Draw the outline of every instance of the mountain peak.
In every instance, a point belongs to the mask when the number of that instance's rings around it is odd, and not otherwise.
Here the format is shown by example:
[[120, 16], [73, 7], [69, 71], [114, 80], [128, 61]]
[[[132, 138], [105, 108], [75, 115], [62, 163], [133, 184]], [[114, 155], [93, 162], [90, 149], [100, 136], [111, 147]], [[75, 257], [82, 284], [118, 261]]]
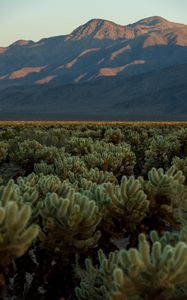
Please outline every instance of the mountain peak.
[[25, 46], [34, 42], [30, 40], [26, 40], [23, 39], [19, 40], [18, 40], [9, 46]]
[[97, 40], [106, 39], [112, 40], [123, 39], [132, 39], [135, 37], [135, 33], [134, 29], [138, 29], [140, 30], [144, 29], [151, 30], [155, 27], [170, 27], [175, 23], [170, 22], [163, 18], [159, 16], [151, 16], [153, 17], [148, 17], [141, 20], [135, 23], [125, 26], [114, 23], [114, 22], [102, 19], [96, 18], [90, 20], [86, 23], [74, 30], [71, 34], [67, 36], [66, 40], [82, 40], [86, 38], [99, 39]]
[[148, 17], [143, 19], [138, 22], [140, 24], [144, 24], [149, 26], [153, 26], [161, 23], [168, 23], [169, 21], [159, 16], [151, 16], [153, 17]]
[[114, 40], [118, 39], [127, 38], [128, 35], [131, 30], [129, 29], [125, 26], [119, 25], [113, 22], [107, 20], [101, 19], [99, 19], [95, 18], [97, 19], [92, 19], [72, 32], [67, 38], [67, 40], [80, 40], [85, 38], [102, 39], [107, 39]]
[[171, 22], [167, 20], [162, 17], [158, 16], [150, 16], [152, 17], [148, 17], [141, 20], [132, 24], [128, 25], [128, 27], [133, 28], [133, 27], [142, 26], [152, 27], [166, 25], [171, 23]]

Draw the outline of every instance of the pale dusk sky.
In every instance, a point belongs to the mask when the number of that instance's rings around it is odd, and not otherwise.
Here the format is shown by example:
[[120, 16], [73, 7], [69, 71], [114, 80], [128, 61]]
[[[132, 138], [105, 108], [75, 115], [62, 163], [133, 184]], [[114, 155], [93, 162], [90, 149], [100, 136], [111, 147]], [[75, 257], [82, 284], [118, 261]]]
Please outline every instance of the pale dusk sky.
[[95, 1], [89, 0], [0, 0], [0, 46], [7, 46], [19, 39], [33, 40], [37, 41], [45, 37], [67, 34], [79, 26], [94, 18], [106, 19], [122, 25], [126, 25], [147, 17], [154, 16], [160, 16], [174, 22], [187, 24], [187, 0], [93, 0]]

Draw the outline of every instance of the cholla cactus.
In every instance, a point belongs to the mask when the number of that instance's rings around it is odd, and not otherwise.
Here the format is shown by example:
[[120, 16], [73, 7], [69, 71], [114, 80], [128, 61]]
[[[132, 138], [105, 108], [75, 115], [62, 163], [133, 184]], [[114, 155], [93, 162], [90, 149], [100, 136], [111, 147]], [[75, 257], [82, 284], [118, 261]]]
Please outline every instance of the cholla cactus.
[[81, 180], [81, 185], [79, 191], [81, 194], [85, 195], [90, 199], [95, 201], [96, 203], [100, 208], [101, 209], [102, 207], [104, 212], [105, 211], [107, 207], [111, 204], [112, 200], [111, 199], [107, 194], [105, 190], [105, 188], [103, 184], [101, 185], [97, 185], [97, 184], [90, 181], [88, 181], [84, 179]]
[[[187, 155], [187, 128], [185, 127], [180, 127], [180, 129], [175, 132], [176, 137], [180, 144], [180, 157], [184, 157], [184, 159]], [[176, 154], [175, 156], [177, 156]]]
[[24, 166], [31, 162], [33, 163], [41, 160], [42, 159], [42, 155], [43, 147], [41, 144], [34, 140], [25, 140], [24, 142], [20, 143], [17, 144], [17, 148], [15, 148], [15, 151], [11, 153], [11, 159], [12, 159], [18, 162], [22, 165]]
[[39, 163], [34, 164], [34, 171], [36, 174], [40, 174], [41, 173], [45, 175], [54, 174], [55, 174], [55, 172], [54, 165], [52, 164], [47, 164], [46, 162], [42, 161]]
[[[167, 245], [163, 246], [159, 241], [154, 242], [151, 247], [144, 234], [140, 234], [139, 239], [139, 245], [138, 249], [132, 248], [128, 250], [123, 250], [116, 252], [110, 254], [108, 258], [101, 252], [99, 254], [99, 266], [94, 267], [90, 258], [86, 260], [86, 270], [82, 270], [77, 267], [77, 272], [81, 279], [80, 287], [76, 287], [76, 294], [79, 300], [89, 299], [126, 300], [147, 300], [172, 299], [172, 297], [177, 297], [174, 299], [180, 299], [180, 295], [184, 295], [182, 288], [187, 282], [187, 244], [183, 242], [179, 242], [174, 246]], [[89, 287], [89, 281], [91, 284]]]
[[97, 267], [94, 266], [90, 257], [85, 260], [85, 270], [79, 267], [78, 262], [75, 269], [76, 275], [81, 278], [80, 287], [76, 287], [75, 292], [78, 300], [85, 300], [89, 299], [98, 300], [112, 300], [110, 292], [113, 279], [112, 276], [117, 264], [118, 258], [117, 252], [111, 252], [108, 258], [105, 256], [102, 250], [98, 250], [98, 256], [99, 266]]
[[66, 195], [67, 194], [69, 190], [70, 184], [68, 180], [62, 182], [59, 178], [59, 177], [52, 175], [46, 175], [46, 176], [42, 174], [37, 175], [33, 173], [26, 177], [19, 177], [17, 181], [17, 183], [20, 189], [22, 194], [23, 194], [29, 190], [29, 189], [33, 189], [37, 190], [40, 196], [41, 197], [45, 198], [46, 194], [49, 193], [55, 192], [56, 193], [60, 196]]
[[100, 236], [100, 232], [96, 229], [101, 220], [101, 215], [98, 207], [95, 202], [84, 196], [71, 190], [68, 194], [66, 198], [62, 198], [58, 197], [56, 193], [48, 194], [40, 208], [40, 213], [42, 217], [43, 221], [44, 242], [43, 246], [48, 248], [52, 250], [61, 251], [63, 256], [64, 260], [72, 253], [75, 253], [79, 251], [84, 251], [91, 247], [96, 245]]
[[26, 177], [19, 177], [17, 181], [17, 188], [19, 188], [19, 191], [22, 196], [21, 201], [25, 204], [30, 204], [32, 208], [32, 219], [34, 220], [38, 218], [39, 214], [39, 210], [45, 198], [48, 193], [55, 193], [60, 197], [65, 197], [68, 193], [72, 187], [68, 180], [62, 182], [57, 176], [52, 175], [48, 175], [46, 176], [42, 174], [37, 175], [33, 173]]
[[185, 191], [185, 194], [184, 192], [183, 196], [179, 209], [179, 217], [181, 224], [180, 236], [180, 240], [185, 241], [187, 244], [187, 191]]
[[93, 147], [94, 141], [90, 138], [72, 137], [66, 144], [66, 148], [65, 146], [66, 151], [72, 155], [79, 155], [79, 156], [87, 154], [92, 152], [93, 151]]
[[38, 234], [39, 230], [39, 226], [32, 224], [34, 225], [27, 226], [30, 221], [31, 213], [31, 207], [27, 205], [20, 205], [18, 204], [20, 196], [18, 191], [15, 187], [13, 181], [10, 181], [6, 187], [1, 187], [0, 194], [0, 265], [5, 266], [9, 265], [15, 258], [23, 255], [31, 244]]
[[175, 246], [176, 246], [178, 242], [183, 241], [183, 240], [180, 235], [180, 232], [173, 232], [165, 231], [160, 237], [159, 234], [156, 232], [158, 231], [151, 231], [150, 234], [150, 239], [152, 243], [159, 242], [162, 246], [162, 248], [168, 245]]
[[72, 173], [79, 173], [81, 174], [86, 172], [87, 170], [86, 166], [83, 160], [80, 158], [76, 156], [71, 156], [62, 154], [60, 158], [59, 158], [54, 161], [54, 174], [58, 176], [59, 176], [60, 179], [64, 180], [69, 179]]
[[175, 167], [173, 165], [164, 175], [164, 170], [160, 168], [161, 169], [156, 170], [155, 168], [152, 168], [150, 172], [149, 170], [148, 177], [150, 182], [154, 187], [159, 188], [161, 193], [168, 193], [173, 184], [177, 183], [178, 184], [183, 184], [185, 180], [183, 173], [181, 171], [177, 171]]
[[178, 228], [177, 222], [178, 216], [178, 208], [182, 200], [185, 189], [184, 182], [185, 179], [181, 171], [177, 171], [173, 165], [169, 170], [165, 172], [162, 168], [157, 170], [154, 168], [148, 172], [148, 181], [144, 180], [141, 176], [139, 179], [141, 183], [143, 189], [146, 194], [148, 199], [150, 203], [149, 208], [149, 213], [147, 217], [147, 222], [150, 226], [150, 229], [154, 229], [159, 231], [163, 231], [168, 224], [174, 228]]
[[[127, 178], [125, 175], [122, 179], [120, 186], [119, 185], [105, 184], [105, 189], [106, 193], [111, 199], [111, 204], [108, 208], [108, 212], [106, 216], [106, 220], [103, 223], [105, 228], [105, 222], [109, 224], [109, 231], [111, 231], [110, 225], [111, 227], [112, 225], [114, 233], [116, 232], [117, 236], [123, 236], [125, 232], [130, 232], [134, 231], [137, 225], [140, 224], [144, 217], [145, 217], [149, 207], [149, 202], [146, 195], [143, 190], [139, 180], [133, 177]], [[113, 225], [116, 224], [117, 228]]]
[[182, 171], [183, 175], [184, 173], [185, 179], [185, 183], [187, 186], [187, 158], [181, 159], [183, 158], [175, 157], [172, 162], [172, 163], [177, 170], [180, 171], [178, 170]]
[[147, 171], [154, 167], [157, 168], [161, 168], [168, 169], [170, 165], [173, 157], [179, 155], [180, 153], [180, 144], [176, 137], [177, 136], [171, 135], [164, 136], [160, 135], [155, 135], [155, 136], [151, 141], [149, 147], [149, 148], [145, 153], [145, 160], [144, 171], [148, 172]]
[[30, 206], [26, 206], [26, 205], [21, 208], [19, 208], [16, 202], [10, 201], [4, 207], [0, 207], [0, 266], [6, 266], [10, 264], [14, 259], [23, 255], [27, 250], [31, 244], [33, 240], [37, 237], [39, 231], [39, 227], [36, 225], [31, 225], [27, 227], [31, 214], [31, 210]]
[[116, 129], [110, 128], [106, 130], [104, 136], [104, 138], [107, 142], [115, 144], [118, 144], [122, 142], [124, 138], [122, 131], [118, 128]]
[[82, 179], [83, 178], [84, 178], [89, 181], [91, 181], [95, 183], [100, 184], [104, 183], [109, 182], [115, 183], [116, 182], [116, 178], [113, 174], [112, 172], [101, 171], [97, 168], [93, 169], [91, 169], [81, 174], [77, 173], [70, 172], [69, 175], [69, 177], [70, 181], [74, 183], [76, 181], [80, 182]]
[[25, 140], [24, 142], [20, 142], [14, 147], [15, 149], [10, 154], [10, 158], [15, 161], [17, 162], [27, 170], [32, 171], [33, 171], [34, 167], [34, 164], [38, 163], [44, 160], [48, 163], [54, 163], [55, 159], [59, 158], [59, 153], [56, 147], [49, 147], [41, 145], [40, 143], [34, 140]]
[[160, 242], [154, 242], [151, 247], [144, 234], [141, 234], [139, 238], [139, 249], [131, 249], [127, 251], [125, 250], [120, 251], [118, 255], [118, 266], [113, 273], [114, 285], [116, 290], [113, 294], [113, 299], [118, 300], [123, 299], [123, 295], [130, 299], [135, 297], [138, 299], [171, 299], [172, 296], [178, 294], [179, 297], [181, 292], [177, 288], [187, 283], [187, 244], [183, 242], [180, 242], [174, 247], [167, 245], [163, 247]]
[[45, 195], [50, 192], [50, 193], [54, 193], [53, 192], [60, 196], [66, 196], [70, 188], [70, 185], [68, 180], [62, 182], [59, 178], [59, 177], [53, 175], [43, 176], [41, 175], [39, 178], [38, 183], [38, 187], [39, 193]]
[[160, 204], [169, 204], [170, 206], [177, 207], [180, 205], [180, 200], [184, 191], [184, 185], [185, 178], [182, 172], [176, 170], [175, 166], [172, 166], [168, 171], [164, 172], [164, 170], [160, 168], [161, 169], [156, 170], [155, 168], [148, 172], [148, 176], [149, 180], [144, 186], [145, 190], [147, 187], [147, 191], [148, 197], [151, 201], [154, 198], [160, 202]]
[[116, 181], [116, 179], [112, 172], [109, 172], [99, 171], [99, 169], [97, 168], [93, 169], [90, 169], [88, 173], [87, 172], [87, 176], [86, 179], [90, 180], [95, 183], [100, 184], [104, 183], [109, 182], [115, 183]]
[[6, 205], [8, 201], [17, 201], [19, 197], [19, 190], [15, 184], [13, 180], [9, 180], [9, 181], [6, 186], [0, 186], [0, 203], [3, 207], [4, 206]]
[[10, 145], [8, 143], [1, 141], [0, 144], [0, 163], [5, 160], [8, 154], [8, 152]]
[[113, 172], [113, 174], [117, 177], [123, 175], [123, 174], [128, 175], [132, 174], [135, 163], [135, 155], [131, 150], [130, 146], [129, 145], [125, 143], [116, 145], [116, 146], [110, 143], [100, 142], [96, 142], [94, 145], [94, 151], [91, 153], [84, 156], [84, 160], [88, 169], [93, 168], [97, 168], [100, 170], [109, 172]]

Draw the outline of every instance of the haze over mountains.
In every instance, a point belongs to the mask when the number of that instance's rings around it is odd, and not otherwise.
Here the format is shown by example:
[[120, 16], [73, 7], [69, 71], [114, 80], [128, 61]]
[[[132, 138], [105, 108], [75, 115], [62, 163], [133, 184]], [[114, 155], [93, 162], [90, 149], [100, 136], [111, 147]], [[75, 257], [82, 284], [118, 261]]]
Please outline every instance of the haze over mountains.
[[37, 42], [20, 40], [7, 47], [0, 47], [0, 118], [25, 119], [104, 119], [123, 120], [127, 119], [174, 120], [187, 120], [187, 25], [170, 22], [160, 17], [150, 17], [133, 24], [122, 26], [106, 20], [94, 19], [74, 30], [71, 34], [43, 39]]

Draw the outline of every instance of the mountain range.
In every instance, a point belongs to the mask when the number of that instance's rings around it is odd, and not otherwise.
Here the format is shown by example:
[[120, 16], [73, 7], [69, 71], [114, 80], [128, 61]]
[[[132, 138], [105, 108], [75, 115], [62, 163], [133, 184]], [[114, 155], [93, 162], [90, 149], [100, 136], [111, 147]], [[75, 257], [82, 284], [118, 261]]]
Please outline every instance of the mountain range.
[[187, 120], [187, 25], [170, 22], [163, 18], [155, 16], [147, 18], [126, 26], [119, 25], [109, 21], [100, 19], [93, 19], [74, 30], [71, 34], [41, 39], [37, 42], [22, 40], [17, 41], [8, 47], [0, 47], [0, 119], [37, 119], [110, 120]]

